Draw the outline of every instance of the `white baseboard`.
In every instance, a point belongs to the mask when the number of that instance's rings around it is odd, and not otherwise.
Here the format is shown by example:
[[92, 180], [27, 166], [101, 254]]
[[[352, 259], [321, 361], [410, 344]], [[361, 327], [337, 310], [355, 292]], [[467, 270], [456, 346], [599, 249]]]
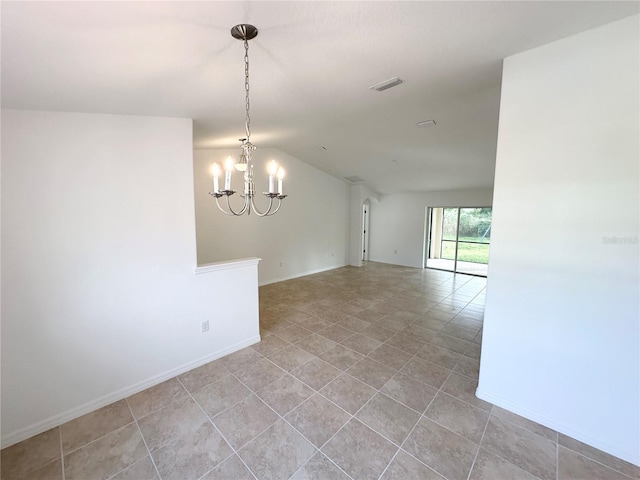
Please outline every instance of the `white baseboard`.
[[287, 276], [270, 279], [260, 282], [258, 286], [263, 286], [267, 285], [297, 278], [327, 271], [344, 267], [348, 264], [341, 264], [339, 265], [335, 265], [298, 273]]
[[63, 424], [69, 421], [140, 392], [188, 371], [261, 341], [258, 335], [237, 343], [231, 346], [177, 367], [106, 395], [61, 413], [29, 426], [2, 436], [0, 447], [4, 448]]
[[638, 466], [640, 466], [640, 454], [636, 451], [629, 451], [617, 445], [613, 445], [603, 441], [588, 434], [581, 430], [538, 412], [525, 408], [499, 396], [495, 395], [490, 392], [484, 391], [478, 388], [476, 392], [477, 397], [528, 419], [538, 423], [600, 450]]

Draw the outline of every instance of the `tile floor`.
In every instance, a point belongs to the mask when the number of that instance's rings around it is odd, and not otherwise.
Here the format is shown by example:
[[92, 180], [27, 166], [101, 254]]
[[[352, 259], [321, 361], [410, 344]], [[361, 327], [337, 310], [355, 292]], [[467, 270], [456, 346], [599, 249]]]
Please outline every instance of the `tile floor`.
[[469, 276], [371, 263], [360, 269], [347, 267], [260, 288], [261, 342], [3, 450], [1, 480], [46, 479], [83, 480], [104, 479], [209, 479], [401, 479], [497, 480], [640, 479], [639, 468], [476, 398], [486, 279]]

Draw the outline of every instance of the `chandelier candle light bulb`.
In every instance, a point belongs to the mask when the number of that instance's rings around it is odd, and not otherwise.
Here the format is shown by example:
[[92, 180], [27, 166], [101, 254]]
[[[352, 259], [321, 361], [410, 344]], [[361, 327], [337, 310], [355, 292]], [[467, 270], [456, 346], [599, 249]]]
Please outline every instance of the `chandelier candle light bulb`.
[[225, 190], [227, 191], [231, 190], [231, 177], [234, 164], [233, 160], [230, 156], [226, 158], [225, 165]]
[[212, 167], [213, 179], [213, 189], [214, 193], [220, 192], [219, 191], [219, 182], [220, 166], [216, 163], [214, 163]]
[[275, 193], [275, 184], [274, 179], [278, 169], [276, 162], [272, 160], [269, 165], [269, 180], [268, 187], [269, 187], [268, 191], [271, 195], [271, 193]]
[[280, 167], [277, 174], [278, 178], [278, 195], [283, 195], [283, 179], [285, 175], [285, 170], [281, 167]]

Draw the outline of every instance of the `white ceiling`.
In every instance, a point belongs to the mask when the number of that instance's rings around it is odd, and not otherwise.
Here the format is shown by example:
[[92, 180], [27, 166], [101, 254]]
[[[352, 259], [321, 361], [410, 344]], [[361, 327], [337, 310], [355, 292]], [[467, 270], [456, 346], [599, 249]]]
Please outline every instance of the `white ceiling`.
[[[357, 175], [379, 193], [477, 188], [493, 185], [502, 58], [639, 12], [639, 2], [513, 2], [206, 2], [1, 2], [2, 107], [84, 112], [187, 117], [194, 119], [194, 148], [237, 147], [244, 132], [243, 44], [230, 36], [229, 29], [237, 23], [250, 23], [259, 28], [259, 36], [250, 43], [252, 140], [258, 147], [276, 147], [338, 178]], [[368, 87], [397, 75], [406, 83], [384, 92], [371, 91]], [[417, 129], [416, 122], [434, 118], [437, 126]]]

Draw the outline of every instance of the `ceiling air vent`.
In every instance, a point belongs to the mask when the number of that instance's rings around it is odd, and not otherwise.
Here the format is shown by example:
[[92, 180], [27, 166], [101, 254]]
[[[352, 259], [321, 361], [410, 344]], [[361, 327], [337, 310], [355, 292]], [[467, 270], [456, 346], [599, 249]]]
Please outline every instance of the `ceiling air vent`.
[[425, 120], [427, 121], [422, 121], [417, 123], [416, 126], [420, 128], [430, 127], [431, 126], [435, 126], [436, 124], [435, 120]]
[[349, 177], [345, 177], [345, 179], [352, 183], [363, 182], [364, 180], [358, 176], [351, 176]]
[[395, 77], [388, 80], [382, 82], [373, 86], [369, 87], [371, 90], [375, 90], [380, 92], [390, 88], [394, 87], [403, 83], [403, 80], [397, 77]]

